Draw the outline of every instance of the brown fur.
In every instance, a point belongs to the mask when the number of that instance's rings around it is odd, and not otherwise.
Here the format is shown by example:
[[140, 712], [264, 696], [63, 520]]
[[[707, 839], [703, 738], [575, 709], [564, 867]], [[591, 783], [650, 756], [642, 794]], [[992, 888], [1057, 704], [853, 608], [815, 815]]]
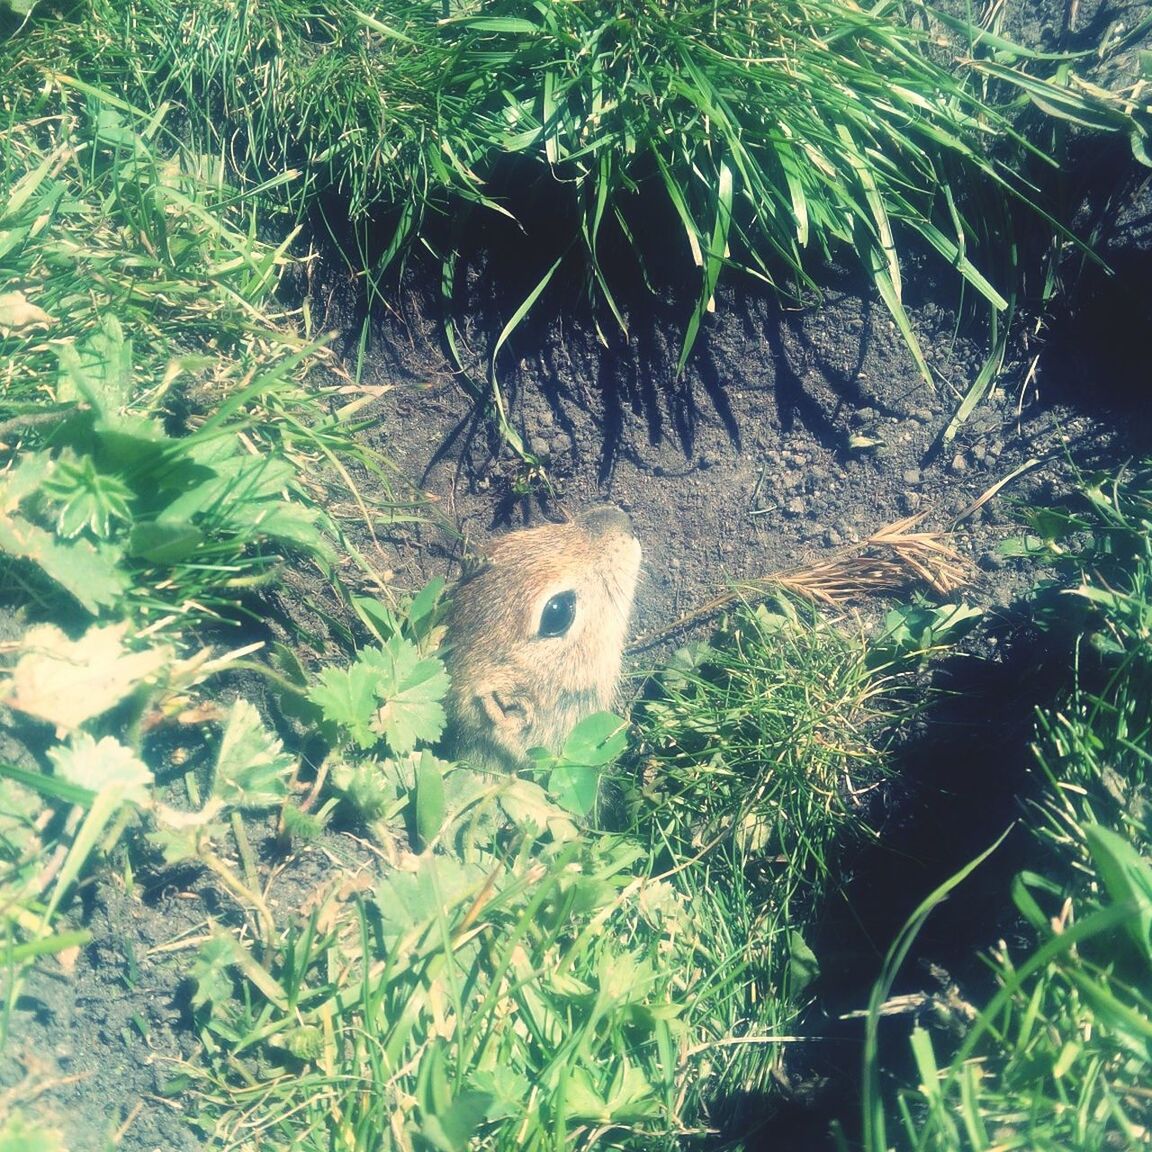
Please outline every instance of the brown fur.
[[[482, 567], [456, 585], [449, 619], [446, 658], [452, 682], [447, 701], [451, 753], [472, 763], [512, 770], [523, 763], [528, 748], [539, 746], [558, 751], [577, 722], [594, 712], [612, 708], [640, 561], [640, 548], [627, 515], [610, 506], [596, 506], [572, 521], [511, 533], [496, 542]], [[541, 616], [551, 598], [575, 592], [575, 611], [565, 635], [540, 636]]]

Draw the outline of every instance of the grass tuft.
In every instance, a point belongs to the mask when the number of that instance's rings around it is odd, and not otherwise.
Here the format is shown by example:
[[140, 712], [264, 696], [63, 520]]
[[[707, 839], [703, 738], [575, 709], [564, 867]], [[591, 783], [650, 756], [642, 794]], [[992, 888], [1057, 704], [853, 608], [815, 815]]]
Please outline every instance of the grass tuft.
[[[1017, 174], [1019, 157], [1034, 150], [1013, 126], [1020, 92], [1051, 117], [1147, 141], [1149, 111], [1139, 94], [1115, 95], [1078, 82], [1068, 57], [1054, 80], [1035, 73], [1056, 64], [976, 26], [954, 20], [956, 41], [929, 10], [884, 4], [869, 9], [820, 0], [716, 6], [685, 0], [618, 7], [603, 0], [535, 4], [506, 0], [460, 5], [398, 0], [348, 9], [294, 0], [240, 7], [218, 0], [191, 8], [168, 0], [90, 1], [83, 22], [36, 19], [5, 49], [6, 63], [29, 99], [41, 87], [44, 68], [102, 86], [141, 106], [178, 108], [192, 151], [224, 160], [240, 182], [273, 192], [297, 219], [320, 201], [339, 202], [358, 239], [352, 265], [377, 285], [384, 269], [424, 242], [453, 270], [462, 235], [492, 213], [528, 225], [538, 204], [547, 203], [548, 231], [529, 239], [539, 259], [535, 278], [492, 351], [493, 374], [499, 349], [570, 256], [578, 255], [582, 275], [606, 322], [624, 329], [616, 253], [628, 249], [650, 282], [672, 261], [695, 281], [695, 298], [685, 312], [677, 369], [684, 369], [723, 275], [737, 268], [794, 297], [819, 292], [814, 271], [825, 261], [852, 253], [889, 310], [925, 379], [932, 378], [903, 302], [903, 255], [910, 242], [936, 254], [968, 293], [1002, 321], [1010, 314], [1018, 280], [1008, 204], [1035, 195]], [[991, 384], [1007, 325], [994, 321], [992, 366], [979, 388]], [[675, 236], [651, 235], [646, 222], [667, 215]]]
[[4, 575], [8, 587], [38, 600], [40, 611], [135, 617], [140, 627], [166, 630], [238, 618], [251, 594], [275, 582], [290, 554], [329, 568], [341, 532], [328, 512], [332, 492], [343, 484], [357, 496], [349, 465], [374, 471], [388, 496], [391, 478], [385, 467], [351, 439], [354, 426], [306, 376], [326, 359], [322, 344], [300, 337], [290, 316], [271, 304], [293, 236], [274, 246], [258, 239], [254, 210], [270, 186], [241, 195], [226, 183], [224, 163], [174, 145], [170, 104], [148, 114], [78, 81], [46, 82], [40, 99], [64, 110], [12, 125], [0, 144], [0, 274], [8, 288], [0, 297], [0, 448], [6, 461], [0, 548], [10, 559]]

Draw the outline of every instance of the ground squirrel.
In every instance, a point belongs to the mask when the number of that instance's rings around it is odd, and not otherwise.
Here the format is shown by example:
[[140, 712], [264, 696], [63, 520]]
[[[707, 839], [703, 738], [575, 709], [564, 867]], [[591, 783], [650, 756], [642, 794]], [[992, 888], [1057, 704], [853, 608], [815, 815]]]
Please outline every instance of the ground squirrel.
[[469, 762], [513, 770], [524, 763], [527, 750], [538, 745], [558, 752], [575, 725], [589, 714], [612, 708], [641, 558], [641, 548], [628, 515], [612, 506], [596, 506], [569, 522], [513, 532], [495, 541], [481, 567], [458, 582], [452, 597], [445, 658], [453, 682], [447, 698], [449, 751]]

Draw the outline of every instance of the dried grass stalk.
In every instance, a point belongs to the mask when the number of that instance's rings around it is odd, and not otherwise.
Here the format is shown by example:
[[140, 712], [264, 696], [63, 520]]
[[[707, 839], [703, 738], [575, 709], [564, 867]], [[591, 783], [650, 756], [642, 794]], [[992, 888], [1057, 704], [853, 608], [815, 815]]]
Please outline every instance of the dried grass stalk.
[[639, 637], [627, 650], [639, 652], [691, 627], [705, 622], [736, 604], [757, 604], [783, 589], [829, 607], [844, 607], [859, 601], [900, 592], [914, 586], [925, 586], [937, 595], [945, 598], [972, 581], [972, 565], [951, 546], [948, 533], [914, 530], [924, 516], [917, 514], [887, 525], [859, 543], [841, 548], [825, 560], [773, 573], [761, 579], [741, 582], [670, 624]]

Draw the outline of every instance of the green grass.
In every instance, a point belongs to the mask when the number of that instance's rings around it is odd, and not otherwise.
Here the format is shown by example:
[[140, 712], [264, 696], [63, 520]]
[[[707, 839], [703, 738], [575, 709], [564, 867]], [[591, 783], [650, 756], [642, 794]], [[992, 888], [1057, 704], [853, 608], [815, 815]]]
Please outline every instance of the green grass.
[[[904, 1087], [884, 1104], [873, 1046], [865, 1122], [869, 1149], [889, 1148], [888, 1129], [898, 1132], [897, 1147], [937, 1152], [990, 1148], [1084, 1149], [1147, 1147], [1152, 1141], [1152, 996], [1152, 819], [1149, 805], [1152, 753], [1152, 475], [1146, 467], [1114, 476], [1085, 476], [1075, 502], [1034, 513], [1035, 536], [1022, 543], [1061, 567], [1063, 593], [1038, 596], [1037, 617], [1069, 642], [1075, 657], [1076, 676], [1070, 694], [1037, 713], [1035, 769], [1043, 785], [1026, 818], [1043, 851], [1041, 868], [1018, 875], [1010, 893], [1032, 945], [1001, 943], [987, 959], [999, 990], [986, 1002], [975, 1005], [960, 1045], [917, 1025], [910, 1039], [920, 1084]], [[874, 999], [876, 1010], [902, 957], [902, 945]]]
[[[141, 627], [166, 629], [236, 618], [249, 591], [274, 582], [287, 556], [306, 556], [322, 568], [331, 565], [341, 531], [326, 511], [332, 493], [349, 482], [349, 466], [374, 470], [384, 503], [390, 501], [389, 473], [352, 439], [353, 425], [307, 377], [324, 360], [321, 344], [305, 339], [273, 301], [291, 237], [277, 247], [258, 240], [254, 208], [267, 189], [241, 196], [225, 182], [223, 164], [177, 146], [169, 134], [167, 106], [146, 114], [109, 95], [76, 85], [46, 87], [42, 100], [78, 108], [11, 125], [0, 144], [0, 276], [8, 288], [0, 299], [0, 417], [10, 469], [5, 473], [0, 549], [11, 558], [3, 575], [8, 588], [39, 601], [39, 611], [133, 617]], [[73, 603], [59, 605], [61, 587]]]
[[[883, 737], [919, 645], [932, 647], [950, 615], [905, 613], [871, 645], [786, 604], [735, 615], [713, 643], [677, 658], [640, 710], [631, 774], [611, 767], [622, 745], [618, 722], [601, 716], [523, 778], [493, 778], [439, 760], [428, 747], [442, 727], [437, 588], [400, 607], [347, 598], [374, 639], [347, 667], [311, 675], [291, 651], [266, 675], [292, 714], [332, 743], [320, 809], [301, 803], [296, 761], [244, 700], [205, 719], [200, 762], [169, 778], [158, 733], [216, 690], [214, 676], [247, 654], [190, 655], [214, 625], [252, 612], [252, 596], [301, 557], [328, 574], [341, 529], [325, 509], [353, 468], [387, 469], [351, 441], [351, 415], [307, 375], [323, 357], [306, 324], [273, 302], [297, 222], [324, 196], [338, 196], [362, 238], [382, 220], [392, 228], [378, 251], [353, 257], [372, 278], [425, 243], [453, 274], [460, 230], [549, 192], [568, 227], [541, 248], [536, 280], [489, 352], [494, 374], [500, 348], [568, 259], [577, 259], [606, 326], [622, 320], [606, 252], [629, 245], [646, 275], [657, 269], [638, 221], [656, 202], [677, 224], [681, 264], [697, 277], [679, 360], [682, 368], [723, 273], [737, 268], [803, 296], [820, 261], [854, 252], [914, 347], [901, 299], [899, 250], [910, 235], [936, 251], [993, 311], [1009, 307], [1012, 288], [974, 255], [1015, 185], [1003, 160], [1022, 147], [995, 86], [977, 98], [934, 40], [884, 7], [866, 12], [815, 2], [722, 9], [683, 4], [491, 4], [448, 12], [433, 3], [355, 8], [91, 1], [65, 13], [43, 4], [0, 52], [10, 86], [0, 105], [0, 319], [4, 588], [53, 625], [30, 630], [9, 652], [2, 697], [27, 722], [61, 732], [37, 771], [0, 764], [0, 942], [7, 971], [3, 1030], [27, 967], [86, 940], [62, 921], [78, 888], [116, 849], [127, 871], [193, 864], [209, 871], [235, 907], [195, 960], [193, 1010], [204, 1059], [192, 1072], [200, 1125], [244, 1147], [657, 1148], [742, 1131], [741, 1101], [766, 1102], [819, 965], [805, 939], [848, 845], [867, 835], [867, 792], [884, 774]], [[1144, 1137], [1149, 975], [1147, 849], [1149, 484], [1090, 484], [1082, 508], [1036, 521], [1036, 537], [1077, 573], [1089, 664], [1074, 693], [1038, 726], [1038, 764], [1051, 785], [1034, 823], [1060, 867], [1021, 879], [1014, 894], [1037, 948], [991, 958], [1002, 987], [953, 1056], [921, 1030], [913, 1043], [924, 1086], [903, 1092], [891, 1115], [914, 1147], [1073, 1146]], [[339, 805], [400, 862], [365, 886], [340, 874], [283, 913], [266, 892], [247, 824], [275, 813], [280, 840], [317, 834]], [[1118, 97], [1030, 79], [1001, 40], [971, 68], [1062, 118], [1142, 139], [1142, 109]], [[588, 826], [601, 775], [613, 775], [612, 833]]]
[[[779, 600], [733, 618], [718, 644], [684, 650], [669, 669], [659, 674], [656, 698], [642, 705], [641, 721], [645, 735], [644, 784], [627, 799], [642, 815], [655, 849], [665, 848], [677, 861], [721, 849], [737, 877], [748, 883], [788, 921], [823, 891], [830, 878], [830, 853], [847, 828], [857, 828], [869, 794], [881, 778], [882, 751], [875, 744], [885, 712], [894, 706], [896, 682], [870, 665], [871, 648], [819, 621], [811, 609]], [[801, 890], [809, 898], [793, 908], [793, 900]]]
[[[488, 213], [529, 220], [543, 208], [547, 231], [527, 238], [536, 254], [536, 279], [488, 352], [494, 381], [501, 347], [562, 267], [579, 268], [604, 329], [626, 328], [615, 254], [628, 249], [645, 277], [666, 266], [670, 238], [645, 232], [644, 220], [666, 214], [675, 232], [673, 265], [695, 281], [695, 302], [686, 303], [678, 369], [683, 369], [723, 274], [739, 269], [794, 297], [818, 293], [818, 270], [829, 258], [853, 257], [875, 285], [926, 378], [932, 377], [903, 304], [902, 256], [913, 243], [932, 251], [956, 274], [958, 295], [980, 300], [993, 318], [992, 341], [1000, 353], [1018, 283], [1008, 204], [1035, 194], [1016, 172], [1031, 147], [1013, 126], [1021, 104], [1031, 101], [1048, 115], [1101, 130], [1128, 132], [1139, 151], [1149, 131], [1147, 102], [1076, 83], [1075, 61], [1030, 53], [985, 30], [959, 22], [953, 44], [926, 10], [885, 3], [866, 10], [820, 0], [722, 6], [682, 1], [634, 4], [625, 13], [603, 1], [535, 3], [507, 0], [461, 5], [396, 0], [349, 9], [293, 0], [257, 5], [90, 0], [68, 21], [37, 14], [2, 54], [34, 116], [44, 68], [94, 82], [142, 106], [179, 109], [182, 137], [195, 152], [224, 161], [241, 187], [271, 191], [299, 219], [323, 197], [340, 204], [360, 242], [351, 264], [378, 286], [384, 269], [425, 244], [443, 261], [449, 294], [461, 241]], [[998, 355], [972, 398], [991, 384]]]

